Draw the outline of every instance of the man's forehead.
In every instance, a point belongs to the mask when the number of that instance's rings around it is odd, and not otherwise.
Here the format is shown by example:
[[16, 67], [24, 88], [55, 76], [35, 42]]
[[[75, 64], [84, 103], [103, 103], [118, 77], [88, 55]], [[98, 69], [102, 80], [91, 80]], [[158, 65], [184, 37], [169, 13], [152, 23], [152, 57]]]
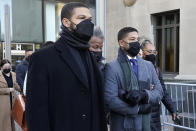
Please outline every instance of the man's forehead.
[[140, 37], [138, 36], [138, 32], [129, 32], [127, 35], [128, 38], [134, 37], [138, 37], [136, 38]]
[[89, 9], [84, 7], [78, 7], [79, 8], [75, 8], [73, 11], [73, 16], [78, 17], [78, 16], [82, 16], [89, 17], [89, 18], [92, 17], [91, 13]]

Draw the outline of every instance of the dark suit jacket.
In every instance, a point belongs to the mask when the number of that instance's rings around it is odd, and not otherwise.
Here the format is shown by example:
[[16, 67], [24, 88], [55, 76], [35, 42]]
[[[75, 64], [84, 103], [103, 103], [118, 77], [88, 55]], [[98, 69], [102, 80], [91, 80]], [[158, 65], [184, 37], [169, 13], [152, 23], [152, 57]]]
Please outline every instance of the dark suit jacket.
[[[88, 83], [86, 79], [86, 74], [83, 73], [84, 69], [80, 68], [83, 67], [77, 62], [81, 61], [78, 58], [78, 52], [66, 44], [66, 42], [60, 38], [53, 46], [43, 49], [33, 54], [30, 61], [28, 73], [27, 84], [26, 112], [27, 123], [29, 131], [91, 131], [93, 115], [91, 111], [92, 103], [91, 99], [91, 95]], [[103, 131], [105, 126], [104, 121], [102, 94], [102, 90], [103, 89], [99, 88], [97, 94], [100, 97], [99, 102], [101, 109], [101, 118], [102, 118], [99, 131]], [[94, 69], [98, 71], [97, 67]]]

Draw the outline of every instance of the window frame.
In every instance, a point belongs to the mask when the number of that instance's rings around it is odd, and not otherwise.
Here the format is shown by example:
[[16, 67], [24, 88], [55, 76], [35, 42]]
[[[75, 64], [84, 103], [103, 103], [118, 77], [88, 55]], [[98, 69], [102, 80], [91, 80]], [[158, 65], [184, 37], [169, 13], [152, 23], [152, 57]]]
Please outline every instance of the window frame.
[[[161, 47], [161, 54], [162, 58], [159, 62], [157, 59], [157, 63], [161, 63], [160, 67], [162, 67], [162, 72], [166, 74], [178, 74], [179, 72], [179, 57], [180, 51], [179, 53], [180, 41], [180, 9], [176, 10], [161, 13], [153, 14], [152, 13], [153, 23], [153, 28], [155, 44], [157, 48], [158, 51], [160, 52], [158, 49], [157, 37], [158, 31], [156, 30], [161, 30], [161, 43], [162, 41]], [[173, 31], [174, 39], [173, 37], [174, 41], [173, 39], [174, 45], [174, 64], [173, 66], [174, 70], [175, 71], [171, 72], [166, 71], [166, 67], [165, 64], [166, 60], [165, 56], [166, 52], [165, 51], [166, 41], [167, 41], [165, 36], [166, 34], [166, 29], [168, 29], [169, 28], [174, 28], [174, 33]], [[174, 15], [174, 23], [172, 24], [166, 24], [166, 16], [168, 16], [169, 15]], [[158, 26], [156, 22], [159, 17], [161, 17], [162, 24]], [[178, 42], [177, 39], [177, 28], [179, 28], [178, 33]], [[178, 16], [179, 18], [179, 22], [177, 21]], [[178, 45], [178, 49], [177, 48], [177, 43]], [[178, 51], [178, 55], [177, 52], [177, 50]]]

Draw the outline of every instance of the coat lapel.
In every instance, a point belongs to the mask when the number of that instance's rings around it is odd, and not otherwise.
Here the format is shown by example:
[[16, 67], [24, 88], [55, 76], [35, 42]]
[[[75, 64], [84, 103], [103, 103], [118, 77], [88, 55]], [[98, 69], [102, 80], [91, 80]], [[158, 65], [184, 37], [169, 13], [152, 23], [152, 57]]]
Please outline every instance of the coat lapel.
[[70, 51], [68, 46], [63, 41], [59, 39], [56, 43], [55, 47], [59, 53], [64, 63], [66, 63], [70, 68], [79, 80], [85, 87], [89, 88], [88, 81], [87, 81], [82, 73], [80, 66], [76, 60], [75, 61], [74, 57]]
[[145, 67], [143, 61], [143, 59], [141, 57], [137, 56], [138, 68], [138, 77], [139, 81], [142, 81], [145, 76], [145, 71], [146, 73]]

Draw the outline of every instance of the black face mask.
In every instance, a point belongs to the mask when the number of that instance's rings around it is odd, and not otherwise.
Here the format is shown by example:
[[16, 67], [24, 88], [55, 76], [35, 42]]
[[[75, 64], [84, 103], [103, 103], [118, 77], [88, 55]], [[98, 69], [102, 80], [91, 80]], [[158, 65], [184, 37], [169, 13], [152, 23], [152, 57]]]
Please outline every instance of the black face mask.
[[3, 69], [3, 73], [8, 74], [6, 73], [10, 73], [11, 69], [10, 68], [8, 69]]
[[153, 65], [155, 65], [156, 60], [156, 56], [153, 54], [149, 54], [151, 55], [146, 55], [145, 58], [145, 60], [152, 62]]
[[102, 52], [92, 51], [91, 52], [95, 58], [97, 62], [100, 62], [102, 59]]
[[140, 46], [139, 42], [133, 42], [129, 43], [129, 49], [127, 50], [128, 54], [129, 54], [133, 57], [134, 57], [138, 54], [140, 50]]
[[89, 20], [87, 19], [81, 22], [77, 25], [76, 24], [76, 29], [73, 29], [73, 35], [74, 35], [80, 39], [88, 42], [93, 34], [94, 26], [94, 24]]

